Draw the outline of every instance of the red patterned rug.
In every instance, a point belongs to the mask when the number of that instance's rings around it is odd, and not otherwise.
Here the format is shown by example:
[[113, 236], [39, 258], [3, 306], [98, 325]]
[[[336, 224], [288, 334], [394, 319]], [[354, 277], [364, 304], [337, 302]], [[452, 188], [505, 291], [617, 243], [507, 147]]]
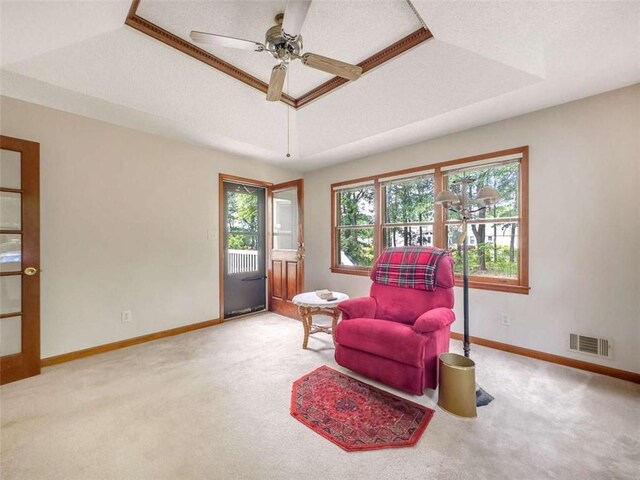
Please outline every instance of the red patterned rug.
[[353, 451], [412, 446], [418, 442], [434, 413], [433, 410], [394, 395], [359, 381], [326, 366], [322, 366], [294, 382], [292, 390], [291, 415], [319, 434], [348, 451]]

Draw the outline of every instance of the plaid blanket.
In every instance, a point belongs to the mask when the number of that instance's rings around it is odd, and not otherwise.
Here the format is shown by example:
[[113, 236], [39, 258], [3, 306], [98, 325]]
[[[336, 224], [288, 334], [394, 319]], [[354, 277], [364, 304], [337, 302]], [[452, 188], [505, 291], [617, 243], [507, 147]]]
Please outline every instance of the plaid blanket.
[[449, 253], [445, 250], [432, 247], [412, 246], [406, 247], [392, 247], [385, 249], [377, 259], [371, 272], [371, 280], [380, 284], [431, 291], [435, 290], [437, 269], [441, 259]]

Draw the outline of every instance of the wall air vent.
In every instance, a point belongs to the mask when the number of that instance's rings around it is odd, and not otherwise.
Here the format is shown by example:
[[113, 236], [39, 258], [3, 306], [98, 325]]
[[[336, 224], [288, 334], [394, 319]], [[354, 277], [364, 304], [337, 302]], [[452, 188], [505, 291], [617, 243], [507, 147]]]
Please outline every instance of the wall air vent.
[[572, 333], [569, 336], [569, 350], [606, 358], [612, 358], [612, 344], [608, 339], [589, 336]]

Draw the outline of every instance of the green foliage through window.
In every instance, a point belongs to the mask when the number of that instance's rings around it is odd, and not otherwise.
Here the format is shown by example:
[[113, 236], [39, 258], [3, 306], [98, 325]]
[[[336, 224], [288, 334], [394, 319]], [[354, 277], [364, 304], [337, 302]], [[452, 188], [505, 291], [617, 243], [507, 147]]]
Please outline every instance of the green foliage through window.
[[227, 208], [226, 227], [228, 232], [228, 249], [243, 250], [256, 250], [258, 247], [258, 197], [254, 192], [227, 191]]
[[[468, 224], [468, 251], [469, 275], [517, 279], [518, 277], [519, 239], [517, 231], [517, 223], [491, 223], [482, 225], [474, 224]], [[458, 244], [460, 233], [460, 224], [454, 224], [447, 227], [448, 235], [448, 248], [455, 260], [455, 272], [461, 274], [463, 270], [462, 246]], [[483, 242], [478, 242], [479, 235], [475, 235], [480, 226], [484, 227], [485, 236]]]
[[375, 216], [374, 201], [374, 185], [365, 185], [360, 187], [337, 192], [338, 226], [337, 240], [338, 264], [346, 266], [354, 266], [367, 267], [372, 266], [374, 258], [374, 243], [373, 245]]
[[513, 286], [513, 291], [524, 293], [528, 290], [526, 268], [528, 253], [525, 248], [528, 232], [526, 218], [522, 217], [527, 200], [527, 184], [521, 184], [526, 175], [528, 162], [527, 146], [494, 153], [493, 159], [483, 155], [425, 166], [423, 172], [418, 170], [391, 172], [376, 177], [367, 184], [342, 185], [334, 192], [336, 204], [334, 237], [335, 255], [331, 267], [360, 267], [364, 270], [372, 265], [376, 257], [384, 248], [414, 245], [436, 246], [448, 249], [454, 258], [456, 274], [463, 271], [460, 219], [455, 212], [445, 211], [435, 203], [435, 192], [441, 188], [450, 190], [459, 195], [461, 189], [459, 181], [465, 178], [472, 180], [467, 193], [470, 200], [476, 199], [481, 188], [490, 187], [499, 191], [501, 197], [496, 204], [483, 209], [480, 205], [469, 201], [470, 211], [466, 232], [470, 275], [475, 276], [474, 282], [490, 284], [498, 283]]
[[[518, 255], [519, 241], [518, 237], [519, 213], [519, 181], [520, 165], [518, 161], [504, 164], [484, 166], [455, 172], [445, 175], [445, 186], [460, 195], [460, 185], [458, 181], [465, 177], [473, 180], [469, 188], [470, 198], [475, 198], [482, 187], [493, 187], [500, 192], [500, 200], [494, 205], [475, 213], [472, 217], [478, 222], [469, 224], [467, 234], [469, 249], [469, 271], [471, 275], [518, 279]], [[461, 247], [457, 245], [459, 233], [459, 225], [448, 225], [448, 248], [453, 252], [456, 263], [456, 272], [462, 273]], [[447, 212], [448, 219], [456, 221], [460, 218], [453, 212]]]
[[391, 247], [413, 245], [433, 245], [434, 197], [434, 182], [432, 174], [423, 176], [385, 183], [381, 190], [382, 198], [385, 208], [385, 217], [383, 227], [383, 247]]

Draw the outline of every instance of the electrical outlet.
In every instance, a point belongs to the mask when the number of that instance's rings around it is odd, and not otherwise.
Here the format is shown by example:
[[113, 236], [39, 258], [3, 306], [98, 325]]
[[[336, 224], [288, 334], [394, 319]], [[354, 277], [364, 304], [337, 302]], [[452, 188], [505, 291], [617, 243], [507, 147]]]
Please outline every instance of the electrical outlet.
[[507, 314], [503, 313], [501, 316], [501, 324], [504, 326], [510, 326], [511, 324], [510, 319]]
[[121, 311], [121, 322], [125, 323], [127, 322], [131, 322], [132, 320], [132, 314], [131, 310]]

